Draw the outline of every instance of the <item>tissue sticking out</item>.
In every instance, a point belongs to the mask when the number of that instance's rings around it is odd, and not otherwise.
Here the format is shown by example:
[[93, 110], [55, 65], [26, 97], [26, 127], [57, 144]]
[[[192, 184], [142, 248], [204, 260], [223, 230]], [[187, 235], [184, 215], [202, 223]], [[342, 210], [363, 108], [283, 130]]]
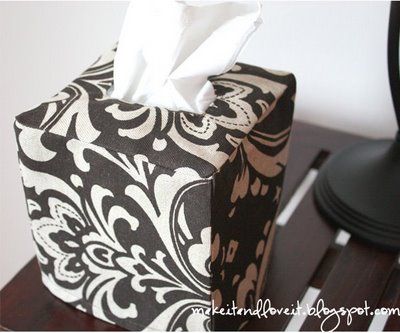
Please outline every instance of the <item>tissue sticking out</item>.
[[130, 103], [139, 103], [145, 105], [163, 107], [173, 111], [185, 111], [197, 113], [203, 113], [215, 99], [214, 89], [207, 77], [221, 74], [231, 69], [235, 63], [238, 55], [250, 36], [262, 22], [261, 15], [261, 4], [257, 1], [185, 1], [163, 0], [133, 0], [129, 5], [121, 33], [114, 62], [114, 84], [112, 96]]

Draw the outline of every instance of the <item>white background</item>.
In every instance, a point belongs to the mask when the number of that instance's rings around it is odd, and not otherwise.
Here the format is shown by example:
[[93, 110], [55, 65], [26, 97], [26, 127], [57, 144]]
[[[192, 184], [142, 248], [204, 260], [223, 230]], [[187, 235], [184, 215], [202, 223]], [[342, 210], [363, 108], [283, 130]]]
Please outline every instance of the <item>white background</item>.
[[[296, 74], [298, 85], [295, 118], [325, 126], [374, 137], [395, 135], [395, 121], [387, 77], [386, 52], [387, 26], [389, 10], [389, 2], [271, 2], [265, 2], [263, 10], [264, 23], [253, 37], [240, 57], [240, 61], [271, 68], [289, 70]], [[0, 108], [1, 112], [0, 131], [1, 136], [0, 231], [0, 288], [34, 255], [17, 162], [12, 124], [16, 115], [38, 104], [57, 92], [95, 60], [97, 56], [112, 46], [118, 38], [126, 6], [126, 2], [53, 2], [8, 3], [0, 2]]]

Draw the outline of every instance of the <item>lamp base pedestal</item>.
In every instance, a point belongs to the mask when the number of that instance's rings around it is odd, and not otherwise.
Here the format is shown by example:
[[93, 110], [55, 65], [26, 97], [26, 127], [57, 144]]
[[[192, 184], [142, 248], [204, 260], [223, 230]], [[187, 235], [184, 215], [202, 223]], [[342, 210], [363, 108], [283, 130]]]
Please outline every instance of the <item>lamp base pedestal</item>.
[[322, 167], [316, 181], [314, 189], [314, 195], [317, 206], [321, 213], [331, 222], [355, 236], [383, 248], [396, 251], [400, 250], [400, 139], [399, 134], [396, 141], [385, 140], [369, 141], [351, 146], [332, 156]]

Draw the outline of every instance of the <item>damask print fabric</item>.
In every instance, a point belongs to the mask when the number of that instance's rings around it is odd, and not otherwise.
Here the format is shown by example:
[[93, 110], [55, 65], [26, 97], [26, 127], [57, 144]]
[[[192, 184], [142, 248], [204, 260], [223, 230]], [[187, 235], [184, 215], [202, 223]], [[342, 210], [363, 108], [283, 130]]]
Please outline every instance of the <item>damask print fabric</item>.
[[213, 317], [209, 314], [193, 313], [192, 307], [209, 309], [213, 300], [216, 305], [223, 305], [235, 300], [238, 306], [251, 307], [262, 295], [273, 235], [275, 214], [278, 207], [287, 157], [294, 102], [295, 80], [292, 74], [270, 71], [239, 63], [229, 72], [211, 79], [218, 97], [204, 115], [168, 111], [162, 108], [132, 104], [108, 97], [113, 81], [113, 60], [115, 49], [98, 59], [90, 68], [49, 101], [17, 117], [15, 124], [19, 159], [31, 227], [44, 284], [56, 296], [78, 309], [131, 330], [202, 330], [239, 329], [245, 324], [246, 318]]

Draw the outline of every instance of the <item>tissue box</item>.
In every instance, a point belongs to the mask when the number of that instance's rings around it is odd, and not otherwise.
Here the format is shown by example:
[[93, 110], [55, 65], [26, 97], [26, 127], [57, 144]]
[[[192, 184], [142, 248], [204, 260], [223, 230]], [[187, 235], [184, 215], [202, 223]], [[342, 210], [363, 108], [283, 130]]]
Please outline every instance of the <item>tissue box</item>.
[[252, 308], [262, 295], [274, 230], [274, 220], [279, 202], [287, 157], [294, 102], [295, 80], [293, 75], [238, 63], [230, 72], [211, 78], [218, 98], [203, 115], [169, 111], [162, 108], [127, 103], [110, 97], [108, 92], [113, 83], [113, 50], [102, 56], [84, 73], [51, 99], [34, 109], [17, 116], [15, 124], [19, 159], [31, 227], [44, 284], [54, 295], [78, 309], [131, 330], [199, 330], [240, 329], [248, 318], [243, 315], [230, 316], [216, 315], [211, 307], [227, 307]]

